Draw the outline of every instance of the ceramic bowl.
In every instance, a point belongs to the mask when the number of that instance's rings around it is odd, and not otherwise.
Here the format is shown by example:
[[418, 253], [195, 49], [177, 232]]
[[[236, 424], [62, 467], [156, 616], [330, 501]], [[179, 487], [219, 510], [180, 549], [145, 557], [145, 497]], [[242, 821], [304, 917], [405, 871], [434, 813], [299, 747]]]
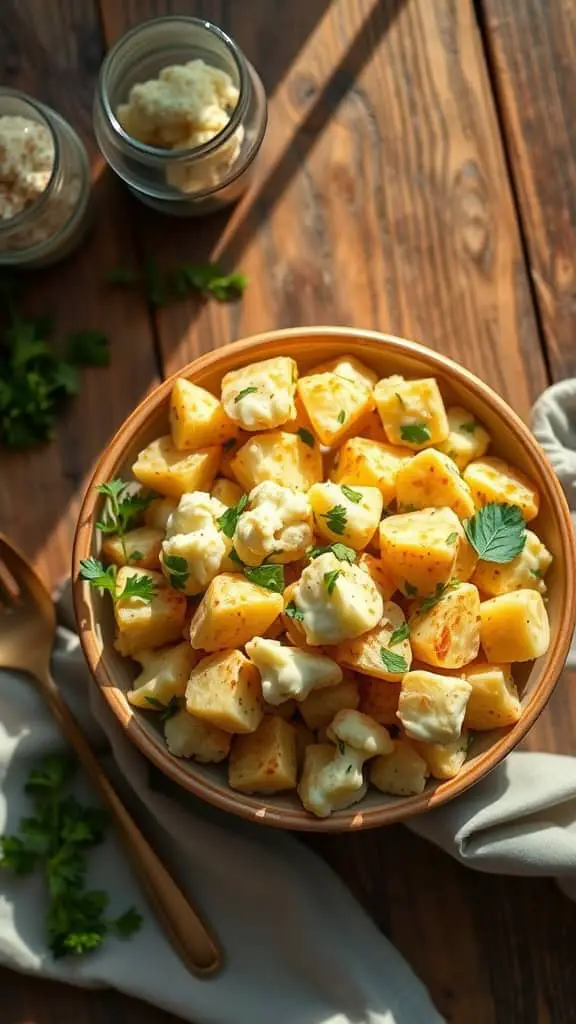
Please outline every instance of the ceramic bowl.
[[316, 327], [276, 331], [248, 338], [202, 356], [178, 373], [219, 394], [220, 378], [228, 371], [257, 360], [281, 354], [294, 357], [302, 370], [339, 355], [354, 353], [382, 376], [398, 373], [408, 377], [436, 376], [445, 400], [463, 405], [485, 424], [493, 439], [492, 451], [526, 472], [537, 483], [541, 496], [541, 511], [532, 526], [555, 556], [547, 578], [552, 639], [548, 653], [533, 663], [515, 666], [515, 674], [522, 686], [523, 716], [512, 728], [477, 734], [462, 772], [454, 779], [430, 783], [422, 795], [405, 798], [389, 797], [372, 788], [362, 802], [327, 819], [316, 819], [304, 810], [295, 794], [263, 797], [232, 792], [226, 781], [226, 765], [202, 765], [172, 756], [165, 746], [156, 715], [135, 710], [124, 696], [136, 672], [134, 663], [117, 655], [113, 646], [113, 618], [110, 601], [77, 579], [80, 560], [99, 553], [99, 538], [94, 526], [101, 512], [102, 500], [94, 486], [118, 475], [130, 480], [130, 467], [140, 449], [166, 430], [171, 378], [154, 389], [129, 416], [100, 458], [81, 509], [75, 540], [73, 570], [75, 608], [80, 639], [93, 677], [130, 739], [159, 768], [180, 786], [222, 809], [253, 821], [289, 829], [333, 832], [378, 826], [403, 820], [449, 801], [484, 777], [521, 741], [545, 706], [560, 675], [569, 646], [574, 622], [575, 584], [575, 549], [569, 513], [560, 485], [540, 447], [522, 421], [498, 395], [468, 371], [439, 354], [412, 342], [387, 335], [345, 328]]

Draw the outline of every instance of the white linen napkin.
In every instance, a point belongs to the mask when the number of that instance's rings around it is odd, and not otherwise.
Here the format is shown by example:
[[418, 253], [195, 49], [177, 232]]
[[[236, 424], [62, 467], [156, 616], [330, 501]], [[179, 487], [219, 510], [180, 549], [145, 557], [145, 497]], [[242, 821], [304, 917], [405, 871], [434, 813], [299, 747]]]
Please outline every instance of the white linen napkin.
[[[212, 980], [197, 980], [183, 968], [148, 909], [113, 835], [93, 855], [89, 883], [110, 892], [112, 913], [137, 904], [145, 918], [142, 930], [126, 943], [110, 938], [98, 952], [76, 960], [53, 960], [46, 947], [43, 925], [43, 892], [41, 879], [0, 873], [0, 963], [23, 972], [36, 973], [85, 986], [112, 986], [170, 1011], [195, 1024], [387, 1024], [434, 1024], [441, 1021], [421, 983], [328, 867], [296, 839], [287, 834], [231, 818], [186, 794], [158, 774], [128, 741], [95, 686], [91, 684], [72, 625], [66, 595], [60, 604], [61, 620], [53, 662], [54, 675], [93, 743], [98, 746], [121, 793], [180, 883], [216, 929], [227, 956], [223, 972]], [[576, 759], [558, 755], [515, 753], [492, 774], [456, 801], [411, 821], [409, 826], [466, 864], [488, 872], [556, 877], [564, 890], [576, 899]], [[28, 808], [22, 788], [32, 765], [43, 755], [63, 749], [62, 737], [31, 682], [16, 674], [0, 672], [0, 833], [15, 831]], [[576, 380], [551, 387], [534, 410], [534, 430], [558, 473], [572, 506], [576, 508]]]

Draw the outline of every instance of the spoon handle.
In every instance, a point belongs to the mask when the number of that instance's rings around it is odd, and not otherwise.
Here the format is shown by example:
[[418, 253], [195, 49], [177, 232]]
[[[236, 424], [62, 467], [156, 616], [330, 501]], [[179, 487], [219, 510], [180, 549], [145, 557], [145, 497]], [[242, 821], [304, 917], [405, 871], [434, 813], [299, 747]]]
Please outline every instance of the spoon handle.
[[38, 680], [49, 705], [64, 734], [74, 749], [86, 773], [112, 814], [126, 852], [151, 904], [171, 943], [185, 965], [193, 974], [206, 976], [213, 974], [221, 968], [221, 951], [199, 916], [175, 882], [158, 856], [143, 835], [117, 794], [88, 743], [50, 674]]

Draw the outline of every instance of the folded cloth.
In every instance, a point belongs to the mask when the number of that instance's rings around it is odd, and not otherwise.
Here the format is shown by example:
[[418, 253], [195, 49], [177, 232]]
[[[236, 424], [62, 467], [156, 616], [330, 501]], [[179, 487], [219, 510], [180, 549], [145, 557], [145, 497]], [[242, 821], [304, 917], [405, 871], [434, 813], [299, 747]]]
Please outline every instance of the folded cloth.
[[[112, 913], [135, 903], [144, 914], [144, 928], [125, 944], [111, 937], [101, 949], [85, 958], [54, 961], [47, 951], [44, 932], [42, 882], [38, 877], [15, 878], [4, 872], [0, 876], [0, 964], [89, 987], [109, 985], [201, 1024], [434, 1024], [441, 1021], [424, 988], [395, 949], [383, 937], [330, 869], [291, 835], [233, 819], [187, 795], [157, 773], [127, 739], [88, 675], [70, 617], [68, 595], [63, 595], [53, 669], [57, 681], [130, 808], [178, 880], [215, 928], [226, 952], [226, 966], [217, 978], [201, 982], [186, 972], [148, 910], [112, 833], [94, 853], [89, 882], [110, 892]], [[409, 826], [466, 864], [486, 871], [555, 877], [576, 899], [576, 758], [518, 752], [459, 800], [412, 821]], [[13, 832], [28, 808], [22, 788], [32, 765], [43, 755], [63, 749], [62, 737], [31, 682], [16, 674], [4, 672], [0, 681], [0, 832]], [[570, 442], [576, 452], [575, 381], [546, 392], [535, 409], [535, 427], [574, 505], [576, 473], [572, 452], [558, 450]]]

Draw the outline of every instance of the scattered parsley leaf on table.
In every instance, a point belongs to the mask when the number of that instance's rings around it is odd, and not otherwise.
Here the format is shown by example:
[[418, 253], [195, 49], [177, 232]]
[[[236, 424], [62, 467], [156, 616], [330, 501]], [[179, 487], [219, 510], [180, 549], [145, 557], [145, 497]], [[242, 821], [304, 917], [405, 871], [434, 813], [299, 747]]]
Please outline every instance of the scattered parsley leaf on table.
[[7, 835], [0, 838], [0, 867], [20, 875], [27, 875], [42, 869], [47, 892], [47, 903], [45, 923], [48, 945], [55, 958], [86, 953], [99, 947], [108, 934], [127, 939], [140, 928], [143, 918], [134, 907], [129, 908], [116, 919], [106, 916], [109, 899], [105, 892], [86, 888], [87, 852], [104, 840], [107, 816], [101, 809], [84, 805], [65, 791], [75, 772], [75, 764], [69, 758], [53, 755], [48, 757], [29, 775], [25, 790], [32, 799], [33, 814], [20, 822], [20, 835]]
[[105, 333], [97, 330], [85, 330], [74, 332], [68, 336], [67, 359], [73, 366], [97, 366], [101, 367], [109, 365], [110, 359], [110, 351], [108, 338]]
[[106, 275], [106, 281], [111, 284], [125, 286], [144, 285], [150, 304], [158, 308], [180, 301], [194, 295], [214, 298], [217, 302], [231, 302], [241, 297], [248, 284], [247, 276], [239, 272], [224, 273], [218, 264], [210, 262], [196, 264], [187, 262], [180, 263], [166, 270], [161, 270], [153, 257], [146, 261], [143, 274], [123, 266], [110, 269]]
[[467, 539], [480, 558], [485, 561], [503, 564], [510, 562], [523, 551], [526, 538], [526, 524], [521, 511], [517, 506], [504, 503], [490, 503], [481, 508], [467, 521], [463, 524]]

